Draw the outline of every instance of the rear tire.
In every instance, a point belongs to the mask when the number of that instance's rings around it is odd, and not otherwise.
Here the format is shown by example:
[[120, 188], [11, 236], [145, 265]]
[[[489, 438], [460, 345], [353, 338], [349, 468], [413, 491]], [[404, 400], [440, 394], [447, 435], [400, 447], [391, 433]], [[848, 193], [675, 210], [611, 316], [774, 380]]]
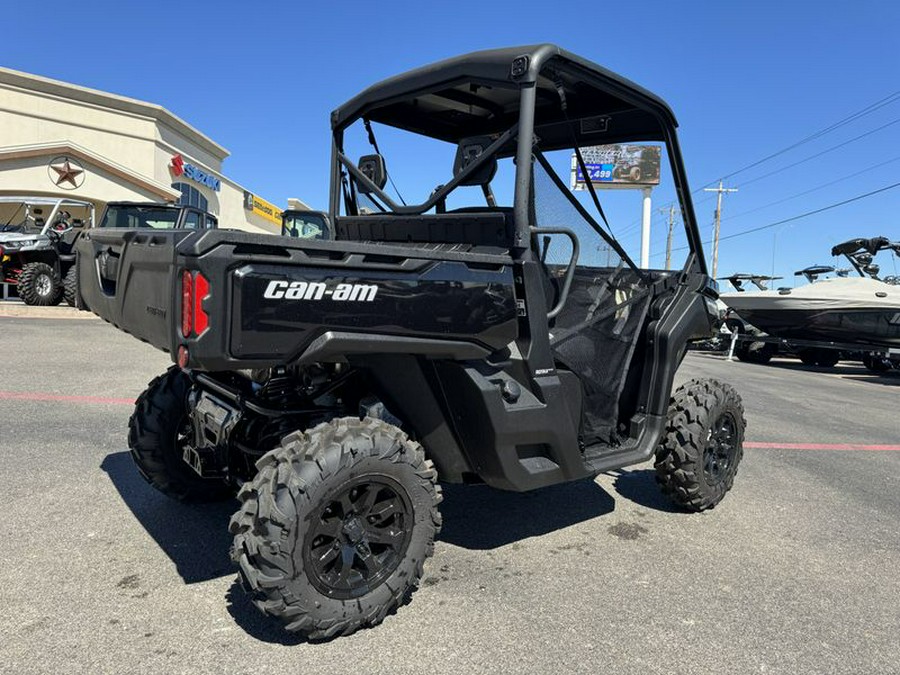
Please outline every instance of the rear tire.
[[743, 441], [746, 424], [741, 398], [731, 386], [711, 379], [691, 380], [673, 394], [669, 407], [666, 434], [656, 453], [655, 468], [657, 481], [663, 493], [678, 505], [690, 511], [698, 512], [715, 507], [731, 488], [743, 453]]
[[24, 265], [17, 281], [17, 293], [26, 305], [37, 306], [48, 306], [58, 304], [60, 295], [60, 281], [59, 276], [53, 267], [45, 263], [33, 262]]
[[190, 379], [178, 368], [172, 367], [167, 372], [153, 380], [137, 400], [134, 411], [129, 421], [129, 448], [140, 473], [150, 485], [173, 499], [184, 502], [207, 502], [227, 499], [235, 494], [231, 484], [222, 479], [201, 477], [183, 459], [184, 445], [192, 432], [186, 401], [190, 386]]
[[407, 600], [422, 576], [424, 562], [432, 553], [441, 522], [438, 506], [441, 497], [433, 464], [425, 459], [421, 446], [396, 427], [377, 419], [340, 418], [285, 437], [280, 446], [256, 462], [260, 473], [238, 493], [243, 506], [231, 519], [230, 532], [235, 536], [231, 556], [239, 567], [242, 580], [260, 610], [285, 622], [287, 630], [318, 639], [346, 635], [362, 627], [374, 626]]
[[77, 266], [73, 264], [73, 265], [69, 267], [63, 280], [63, 296], [67, 304], [71, 307], [76, 307], [78, 283], [77, 274]]

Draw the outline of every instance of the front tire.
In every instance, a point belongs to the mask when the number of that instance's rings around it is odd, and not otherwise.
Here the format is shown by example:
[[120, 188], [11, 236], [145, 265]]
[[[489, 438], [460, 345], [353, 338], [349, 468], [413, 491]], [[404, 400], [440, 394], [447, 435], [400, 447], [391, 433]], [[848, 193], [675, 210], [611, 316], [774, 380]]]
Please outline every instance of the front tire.
[[69, 267], [63, 280], [63, 297], [68, 306], [72, 307], [76, 307], [78, 282], [77, 277], [77, 266], [73, 264]]
[[675, 392], [670, 403], [665, 438], [656, 453], [655, 467], [657, 480], [663, 493], [680, 506], [690, 511], [698, 512], [715, 507], [731, 488], [743, 453], [743, 441], [746, 424], [740, 396], [731, 386], [711, 379], [691, 380]]
[[387, 614], [406, 601], [422, 577], [424, 561], [431, 555], [441, 521], [438, 507], [441, 497], [433, 464], [425, 459], [421, 446], [396, 427], [377, 419], [340, 418], [285, 437], [280, 446], [257, 461], [258, 475], [243, 486], [238, 496], [243, 506], [231, 519], [230, 530], [235, 537], [231, 556], [239, 567], [242, 580], [260, 610], [285, 622], [287, 631], [300, 633], [314, 640], [350, 634], [359, 628], [379, 624]]
[[18, 295], [26, 305], [37, 306], [51, 306], [59, 303], [60, 289], [60, 281], [59, 276], [52, 266], [45, 263], [33, 262], [24, 265], [18, 279], [17, 286]]
[[151, 381], [145, 391], [139, 396], [129, 423], [129, 446], [132, 457], [140, 473], [149, 484], [161, 492], [174, 499], [185, 502], [208, 502], [226, 499], [234, 495], [234, 488], [223, 479], [201, 477], [183, 459], [185, 445], [190, 442], [192, 431], [187, 405], [187, 396], [190, 389], [190, 381], [186, 374], [176, 367], [171, 367], [167, 372]]

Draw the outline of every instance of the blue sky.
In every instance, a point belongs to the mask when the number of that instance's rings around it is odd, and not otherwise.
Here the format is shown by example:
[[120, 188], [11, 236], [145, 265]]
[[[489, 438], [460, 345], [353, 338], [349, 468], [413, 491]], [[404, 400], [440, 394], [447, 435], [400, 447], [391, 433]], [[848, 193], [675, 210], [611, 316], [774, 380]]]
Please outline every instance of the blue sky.
[[[1, 65], [155, 102], [168, 108], [232, 151], [224, 170], [230, 177], [280, 205], [293, 195], [321, 208], [326, 204], [329, 151], [328, 113], [366, 85], [406, 69], [474, 49], [552, 41], [632, 79], [666, 99], [675, 112], [692, 190], [794, 143], [900, 90], [900, 58], [897, 51], [900, 4], [888, 2], [643, 2], [637, 3], [421, 2], [185, 3], [40, 3], [14, 3], [5, 7]], [[815, 140], [727, 180], [740, 191], [724, 198], [722, 236], [775, 222], [900, 181], [900, 121], [900, 99]], [[900, 192], [900, 187], [825, 213], [721, 243], [719, 271], [771, 271], [776, 238], [775, 272], [787, 276], [813, 262], [828, 263], [830, 245], [849, 237], [883, 235], [900, 240]], [[714, 202], [701, 191], [694, 201], [705, 240], [710, 236]], [[388, 157], [392, 174], [415, 177], [420, 156]], [[664, 250], [663, 214], [654, 214], [653, 254]], [[864, 137], [841, 148], [830, 149], [858, 136]], [[412, 192], [431, 189], [422, 182]]]

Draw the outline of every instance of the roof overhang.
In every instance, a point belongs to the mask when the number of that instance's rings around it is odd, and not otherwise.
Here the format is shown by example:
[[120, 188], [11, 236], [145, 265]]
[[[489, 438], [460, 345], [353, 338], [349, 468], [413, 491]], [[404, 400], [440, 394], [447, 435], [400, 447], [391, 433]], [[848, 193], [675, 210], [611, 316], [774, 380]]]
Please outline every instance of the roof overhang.
[[228, 150], [162, 106], [143, 101], [11, 69], [0, 67], [0, 83], [26, 90], [106, 108], [152, 119], [164, 124], [214, 156], [224, 160], [229, 154]]
[[167, 185], [146, 177], [123, 166], [106, 157], [93, 152], [77, 144], [67, 141], [56, 141], [47, 143], [16, 146], [8, 146], [0, 149], [0, 162], [7, 160], [54, 155], [69, 155], [85, 161], [99, 167], [109, 173], [118, 177], [159, 197], [164, 201], [173, 201], [179, 198], [180, 192]]

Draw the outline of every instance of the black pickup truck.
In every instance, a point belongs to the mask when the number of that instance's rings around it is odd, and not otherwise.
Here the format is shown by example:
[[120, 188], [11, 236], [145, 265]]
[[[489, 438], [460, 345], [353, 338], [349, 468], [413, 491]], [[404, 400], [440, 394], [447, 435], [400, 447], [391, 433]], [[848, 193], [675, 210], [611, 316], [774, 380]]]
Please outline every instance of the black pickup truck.
[[[334, 240], [308, 240], [224, 231], [93, 230], [78, 242], [78, 279], [89, 308], [118, 327], [170, 353], [176, 364], [141, 394], [130, 422], [129, 445], [138, 468], [151, 485], [177, 499], [197, 501], [238, 496], [242, 505], [231, 521], [234, 559], [259, 608], [286, 621], [287, 629], [322, 639], [378, 623], [416, 588], [440, 527], [438, 481], [479, 483], [522, 492], [653, 459], [662, 490], [688, 511], [712, 508], [730, 490], [742, 453], [744, 421], [740, 398], [730, 385], [695, 379], [672, 394], [673, 378], [689, 339], [709, 335], [717, 318], [717, 286], [708, 276], [675, 134], [675, 118], [662, 100], [619, 76], [550, 44], [469, 54], [406, 73], [373, 86], [332, 112], [333, 148], [329, 213]], [[559, 176], [553, 165], [567, 168], [573, 151], [586, 176], [580, 145], [637, 141], [665, 143], [691, 253], [678, 271], [640, 269]], [[375, 139], [376, 124], [445, 142], [454, 150], [453, 175], [420, 204], [397, 203], [386, 191], [386, 162]], [[375, 151], [354, 162], [346, 155], [344, 132], [355, 124]], [[479, 203], [460, 205], [460, 195], [474, 192]], [[491, 183], [499, 175], [506, 181], [496, 197]], [[598, 197], [590, 190], [596, 213], [605, 221]], [[562, 204], [548, 217], [545, 203]]]

